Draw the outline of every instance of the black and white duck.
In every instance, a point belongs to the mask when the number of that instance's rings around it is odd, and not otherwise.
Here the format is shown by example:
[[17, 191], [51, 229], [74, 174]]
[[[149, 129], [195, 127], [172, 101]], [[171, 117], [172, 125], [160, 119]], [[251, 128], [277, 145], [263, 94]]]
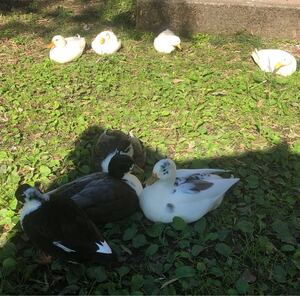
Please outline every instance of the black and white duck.
[[146, 152], [144, 148], [143, 143], [131, 133], [127, 134], [119, 130], [106, 130], [101, 134], [96, 143], [93, 149], [92, 154], [92, 163], [97, 171], [102, 171], [107, 172], [108, 165], [109, 161], [109, 155], [117, 150], [122, 154], [132, 157], [134, 161], [140, 168], [144, 168], [146, 161]]
[[134, 213], [139, 207], [138, 195], [142, 192], [143, 186], [137, 177], [130, 173], [133, 169], [138, 169], [138, 167], [129, 156], [114, 152], [108, 155], [109, 162], [108, 169], [108, 173], [100, 172], [95, 173], [81, 177], [69, 183], [63, 185], [45, 194], [45, 195], [50, 196], [54, 195], [64, 197], [69, 197], [80, 207], [85, 210], [88, 216], [97, 224], [107, 223], [122, 219]]
[[46, 254], [52, 256], [60, 257], [64, 259], [80, 262], [91, 262], [101, 264], [108, 264], [116, 258], [114, 253], [95, 225], [88, 217], [83, 210], [78, 207], [75, 202], [71, 199], [53, 194], [51, 196], [43, 194], [36, 188], [26, 184], [18, 187], [15, 195], [18, 200], [23, 203], [23, 207], [20, 213], [20, 221], [23, 229], [35, 246]]

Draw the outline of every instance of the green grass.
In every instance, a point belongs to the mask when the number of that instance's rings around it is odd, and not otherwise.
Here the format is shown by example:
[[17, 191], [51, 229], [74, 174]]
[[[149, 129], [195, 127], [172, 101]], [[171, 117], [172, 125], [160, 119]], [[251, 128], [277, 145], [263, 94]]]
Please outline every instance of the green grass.
[[[0, 157], [0, 222], [2, 230], [0, 259], [1, 293], [10, 294], [129, 294], [297, 294], [300, 290], [299, 274], [300, 266], [300, 213], [299, 209], [300, 167], [300, 102], [300, 71], [287, 78], [261, 73], [249, 56], [254, 47], [293, 47], [292, 43], [264, 40], [245, 34], [230, 36], [199, 35], [183, 40], [183, 50], [166, 56], [157, 54], [152, 47], [153, 34], [134, 31], [134, 10], [129, 0], [102, 2], [91, 1], [83, 10], [81, 2], [48, 3], [32, 2], [28, 7], [7, 7], [0, 18], [0, 58], [1, 62], [0, 109], [1, 146]], [[49, 266], [40, 266], [35, 262], [36, 251], [24, 237], [18, 223], [18, 215], [14, 192], [19, 182], [41, 182], [44, 189], [63, 183], [90, 172], [90, 148], [103, 128], [116, 128], [126, 131], [132, 130], [145, 144], [148, 150], [147, 177], [156, 160], [166, 155], [174, 158], [180, 167], [217, 167], [229, 169], [242, 180], [228, 194], [220, 207], [194, 224], [187, 225], [177, 218], [171, 225], [153, 224], [146, 220], [140, 212], [119, 223], [105, 225], [103, 231], [108, 241], [115, 247], [120, 259], [120, 266], [108, 269], [91, 265], [76, 265], [56, 260]], [[60, 33], [65, 34], [83, 34], [88, 42], [88, 50], [78, 61], [62, 66], [49, 61], [46, 46], [52, 35]], [[89, 44], [95, 34], [107, 27], [113, 28], [123, 41], [123, 48], [115, 56], [98, 57], [89, 50]], [[82, 23], [90, 25], [90, 31], [84, 32]]]

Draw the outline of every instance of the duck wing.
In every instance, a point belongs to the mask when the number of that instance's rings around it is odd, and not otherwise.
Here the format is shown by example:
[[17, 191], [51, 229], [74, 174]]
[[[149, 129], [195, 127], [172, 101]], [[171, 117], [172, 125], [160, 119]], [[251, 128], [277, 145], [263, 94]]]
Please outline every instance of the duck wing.
[[138, 198], [134, 189], [124, 182], [109, 176], [105, 177], [107, 178], [92, 181], [82, 190], [70, 198], [77, 204], [77, 205], [84, 209], [87, 214], [94, 223], [99, 224], [106, 223], [119, 220], [132, 214], [138, 209]]
[[[113, 200], [120, 199], [122, 195], [117, 193], [120, 192], [120, 186], [123, 187], [122, 189], [129, 187], [128, 185], [121, 181], [113, 178], [109, 176], [105, 176], [105, 178], [91, 181], [85, 188], [73, 195], [71, 198], [75, 203], [81, 207], [85, 208], [91, 206], [99, 204], [105, 204]], [[127, 186], [121, 186], [125, 184]], [[132, 188], [128, 188], [128, 190], [130, 189]]]
[[185, 181], [177, 185], [177, 187], [175, 184], [175, 189], [173, 190], [177, 190], [185, 194], [196, 194], [202, 191], [204, 191], [208, 189], [213, 186], [213, 183], [207, 181], [196, 179], [185, 179]]
[[219, 196], [223, 194], [232, 186], [240, 180], [237, 178], [220, 178], [218, 179], [198, 180], [196, 179], [187, 181], [178, 185], [179, 186], [174, 186], [174, 193], [176, 193], [176, 191], [179, 195], [180, 193], [187, 194], [194, 194], [194, 196], [209, 198], [210, 197], [214, 197]]
[[211, 174], [215, 174], [220, 173], [229, 172], [229, 170], [217, 169], [212, 169], [207, 168], [203, 169], [177, 169], [176, 172], [176, 178], [189, 178], [187, 177], [198, 175], [200, 180], [201, 178], [203, 179], [209, 175]]
[[83, 261], [108, 262], [114, 257], [114, 255], [104, 238], [90, 219], [86, 215], [71, 199], [54, 196], [52, 196], [49, 202], [45, 202], [41, 208], [24, 219], [23, 223], [24, 229], [30, 238], [38, 247], [49, 254], [59, 256], [69, 260]]
[[85, 38], [81, 37], [79, 36], [81, 35], [76, 35], [78, 36], [74, 36], [65, 38], [65, 39], [67, 42], [67, 46], [74, 47], [79, 47], [82, 51], [85, 47], [86, 43]]
[[75, 180], [61, 186], [57, 188], [46, 193], [46, 194], [50, 196], [53, 195], [64, 197], [71, 197], [83, 190], [85, 188], [92, 182], [106, 177], [105, 173], [98, 172], [92, 174], [75, 179]]

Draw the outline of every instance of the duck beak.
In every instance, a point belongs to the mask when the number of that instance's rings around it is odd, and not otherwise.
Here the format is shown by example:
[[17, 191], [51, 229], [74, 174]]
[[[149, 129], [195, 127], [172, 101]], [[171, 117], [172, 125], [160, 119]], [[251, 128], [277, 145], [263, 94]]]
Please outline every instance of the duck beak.
[[274, 72], [276, 73], [280, 68], [284, 66], [284, 64], [280, 62], [276, 63]]
[[101, 37], [99, 41], [102, 46], [105, 42], [105, 38]]
[[182, 50], [181, 44], [179, 44], [177, 45], [175, 46], [180, 50]]
[[145, 181], [147, 182], [145, 182], [147, 186], [154, 184], [155, 182], [159, 180], [158, 176], [154, 173], [152, 173], [152, 175]]
[[143, 174], [144, 172], [145, 171], [136, 164], [135, 163], [131, 171], [131, 172], [135, 174]]
[[47, 47], [51, 49], [55, 47], [54, 43], [52, 42], [48, 44]]

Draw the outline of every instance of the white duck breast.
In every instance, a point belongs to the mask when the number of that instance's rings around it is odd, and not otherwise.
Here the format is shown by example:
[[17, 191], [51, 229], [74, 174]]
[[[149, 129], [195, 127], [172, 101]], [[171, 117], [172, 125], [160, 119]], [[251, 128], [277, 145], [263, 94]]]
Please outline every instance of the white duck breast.
[[282, 50], [274, 49], [268, 49], [258, 50], [254, 50], [251, 55], [256, 64], [259, 66], [262, 71], [266, 72], [270, 72], [284, 76], [288, 76], [292, 74], [296, 71], [297, 67], [297, 62], [294, 56], [287, 52]]
[[198, 220], [208, 212], [216, 208], [220, 205], [227, 190], [240, 180], [236, 178], [232, 178], [226, 179], [212, 173], [224, 172], [224, 170], [215, 169], [192, 170], [180, 170], [176, 171], [176, 165], [172, 160], [168, 159], [160, 160], [154, 167], [153, 172], [160, 179], [152, 185], [146, 187], [139, 197], [141, 208], [147, 218], [152, 221], [167, 223], [171, 222], [175, 216], [179, 216], [188, 223]]
[[86, 43], [85, 38], [80, 37], [79, 35], [77, 36], [64, 38], [63, 36], [59, 35], [52, 37], [52, 41], [50, 45], [51, 49], [49, 55], [50, 59], [58, 63], [66, 63], [74, 60], [80, 57], [82, 54], [84, 50]]
[[121, 47], [121, 42], [117, 37], [112, 31], [104, 31], [99, 34], [98, 34], [94, 40], [93, 40], [91, 45], [93, 50], [98, 54], [100, 55], [107, 54], [112, 54], [118, 51]]
[[180, 45], [181, 41], [179, 37], [174, 34], [171, 30], [167, 29], [158, 35], [154, 40], [154, 47], [156, 50], [157, 51], [161, 53], [166, 53], [168, 54], [175, 50], [176, 47], [181, 48]]

